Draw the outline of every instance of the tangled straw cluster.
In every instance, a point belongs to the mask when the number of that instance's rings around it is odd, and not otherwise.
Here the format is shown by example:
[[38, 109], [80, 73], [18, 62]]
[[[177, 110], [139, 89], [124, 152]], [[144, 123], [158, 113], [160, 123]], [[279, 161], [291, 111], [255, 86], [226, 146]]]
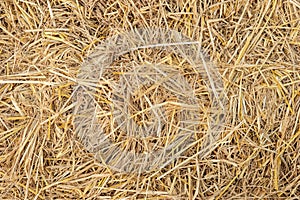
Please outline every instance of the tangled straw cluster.
[[[75, 91], [75, 101], [77, 105], [75, 112], [75, 121], [76, 131], [87, 149], [94, 153], [96, 157], [117, 171], [140, 173], [165, 166], [189, 149], [194, 143], [202, 142], [202, 148], [197, 154], [202, 157], [214, 146], [221, 130], [225, 117], [225, 101], [222, 82], [219, 77], [215, 68], [208, 60], [204, 59], [199, 43], [195, 42], [175, 31], [156, 29], [140, 29], [118, 35], [107, 40], [97, 47], [94, 53], [89, 56], [82, 66], [78, 79], [78, 85]], [[207, 99], [210, 105], [210, 111], [201, 110], [203, 88], [199, 77], [206, 78], [206, 89], [209, 94]], [[203, 117], [207, 118], [209, 125], [205, 139], [198, 137], [200, 131], [203, 127], [200, 122]], [[127, 63], [117, 60], [127, 54]], [[163, 61], [162, 57], [169, 57], [169, 62]], [[150, 61], [146, 61], [146, 56], [151, 57]], [[113, 65], [116, 61], [120, 65]]]

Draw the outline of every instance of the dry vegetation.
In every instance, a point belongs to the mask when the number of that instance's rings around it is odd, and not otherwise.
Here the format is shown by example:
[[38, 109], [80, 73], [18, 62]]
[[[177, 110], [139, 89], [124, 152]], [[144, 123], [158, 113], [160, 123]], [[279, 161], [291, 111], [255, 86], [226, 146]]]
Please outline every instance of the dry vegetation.
[[[280, 199], [296, 199], [300, 197], [300, 52], [300, 3], [296, 0], [231, 1], [197, 0], [186, 1], [146, 0], [139, 1], [127, 0], [103, 1], [87, 0], [0, 0], [0, 199], [210, 199]], [[228, 98], [228, 109], [226, 127], [215, 150], [204, 159], [199, 159], [192, 150], [173, 163], [154, 173], [144, 173], [139, 176], [115, 172], [94, 159], [93, 154], [86, 151], [74, 133], [73, 120], [72, 87], [81, 63], [100, 41], [121, 32], [137, 27], [160, 27], [174, 29], [200, 42], [204, 50], [216, 64], [222, 75]]]

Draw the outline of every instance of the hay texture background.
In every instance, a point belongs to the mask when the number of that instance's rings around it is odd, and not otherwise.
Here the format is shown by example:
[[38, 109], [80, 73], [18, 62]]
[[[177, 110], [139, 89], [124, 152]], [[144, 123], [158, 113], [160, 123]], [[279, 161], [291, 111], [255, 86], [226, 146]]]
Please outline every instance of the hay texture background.
[[[300, 5], [298, 0], [228, 1], [181, 1], [147, 1], [119, 0], [114, 1], [74, 0], [29, 0], [1, 0], [0, 5], [0, 199], [252, 199], [296, 199], [300, 197], [300, 132], [299, 128], [300, 104]], [[216, 149], [208, 156], [203, 159], [193, 156], [196, 152], [188, 152], [171, 164], [151, 174], [147, 173], [138, 176], [111, 171], [108, 167], [95, 160], [93, 154], [86, 151], [74, 132], [73, 115], [72, 89], [81, 64], [100, 41], [121, 32], [135, 28], [146, 28], [157, 27], [174, 29], [200, 42], [205, 52], [217, 66], [223, 80], [228, 99], [228, 104], [225, 129], [222, 133]]]

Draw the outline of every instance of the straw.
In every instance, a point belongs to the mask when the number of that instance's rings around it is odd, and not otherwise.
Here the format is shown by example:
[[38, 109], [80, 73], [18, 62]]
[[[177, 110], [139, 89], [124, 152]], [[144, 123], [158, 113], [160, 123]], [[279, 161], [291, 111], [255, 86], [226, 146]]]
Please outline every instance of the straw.
[[[207, 77], [208, 87], [211, 92], [211, 115], [203, 118], [210, 118], [205, 141], [198, 155], [202, 159], [214, 145], [223, 129], [225, 114], [226, 99], [223, 89], [223, 84], [218, 76], [216, 67], [206, 60], [202, 54], [199, 43], [191, 42], [177, 31], [158, 29], [137, 29], [130, 32], [121, 34], [108, 39], [100, 45], [96, 49], [84, 62], [78, 76], [79, 81], [86, 83], [99, 80], [106, 85], [101, 84], [96, 88], [85, 87], [83, 83], [76, 86], [74, 103], [78, 105], [75, 110], [75, 127], [77, 133], [87, 149], [95, 154], [97, 159], [104, 162], [112, 168], [118, 171], [141, 173], [161, 168], [172, 162], [191, 147], [191, 143], [202, 128], [200, 124], [202, 111], [198, 108], [201, 103], [201, 93], [196, 92], [201, 84], [199, 77]], [[165, 65], [161, 59], [161, 54], [165, 51], [170, 59], [177, 53], [178, 62], [182, 65]], [[122, 62], [117, 65], [110, 65], [122, 55], [120, 51], [130, 57], [125, 66]], [[144, 54], [151, 58], [151, 62], [141, 59]], [[179, 71], [179, 66], [181, 71], [190, 72], [186, 78]], [[149, 55], [145, 54], [147, 48], [156, 53]], [[170, 117], [166, 112], [171, 113]], [[135, 66], [135, 62], [140, 64]], [[95, 98], [99, 98], [98, 103]]]
[[[47, 0], [43, 1], [31, 0], [1, 0], [0, 8], [0, 199], [183, 199], [297, 199], [300, 195], [299, 157], [300, 76], [299, 72], [300, 48], [299, 21], [300, 17], [299, 4], [297, 0], [229, 1], [181, 1], [143, 1], [121, 0], [112, 1], [84, 0]], [[118, 172], [104, 162], [95, 159], [95, 154], [87, 150], [76, 133], [74, 109], [75, 88], [78, 84], [85, 85], [98, 102], [104, 101], [101, 97], [113, 89], [108, 84], [129, 72], [132, 66], [152, 64], [155, 59], [159, 61], [157, 65], [178, 66], [167, 70], [174, 70], [189, 82], [193, 75], [189, 62], [177, 52], [158, 51], [151, 48], [136, 49], [130, 54], [122, 54], [110, 65], [128, 69], [112, 75], [109, 83], [102, 80], [85, 82], [77, 81], [77, 76], [83, 63], [102, 42], [117, 35], [139, 29], [149, 29], [150, 27], [176, 31], [195, 43], [189, 45], [199, 44], [205, 58], [209, 58], [219, 73], [227, 95], [226, 118], [223, 130], [205, 158], [199, 155], [206, 137], [213, 105], [207, 77], [199, 76], [189, 83], [201, 100], [198, 108], [201, 112], [198, 133], [190, 143], [188, 149], [163, 167], [149, 172], [137, 174]], [[172, 124], [177, 124], [176, 109], [180, 109], [176, 95], [169, 94], [168, 101], [174, 104], [161, 103], [160, 92], [168, 93], [168, 89], [147, 90], [146, 86], [131, 100], [144, 107], [130, 107], [130, 109], [150, 109], [139, 101], [141, 93], [151, 93], [147, 97], [151, 103], [154, 99], [165, 107], [166, 120], [174, 118]], [[151, 139], [147, 146], [139, 140], [131, 141], [141, 153], [146, 150], [141, 148], [155, 149], [170, 143], [177, 134], [165, 133], [173, 137], [162, 140], [157, 146], [151, 146]], [[124, 131], [119, 139], [112, 135], [109, 137], [117, 143], [127, 137]], [[144, 113], [136, 112], [132, 119], [139, 119]], [[98, 112], [96, 118], [104, 118], [107, 113]], [[141, 61], [136, 63], [130, 61]]]

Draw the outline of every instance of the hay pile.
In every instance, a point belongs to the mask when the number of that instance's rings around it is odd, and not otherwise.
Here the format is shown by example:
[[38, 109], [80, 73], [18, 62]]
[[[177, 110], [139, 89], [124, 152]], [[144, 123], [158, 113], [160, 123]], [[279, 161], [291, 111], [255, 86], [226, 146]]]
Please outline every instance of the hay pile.
[[159, 28], [153, 29], [143, 28], [145, 29], [137, 29], [117, 35], [102, 42], [86, 60], [82, 65], [76, 79], [77, 83], [73, 93], [76, 106], [74, 110], [74, 119], [75, 131], [88, 151], [95, 153], [98, 160], [118, 171], [131, 172], [138, 174], [145, 172], [150, 172], [154, 169], [162, 168], [170, 163], [184, 152], [191, 151], [190, 147], [197, 146], [197, 153], [192, 156], [197, 156], [201, 159], [212, 150], [222, 131], [226, 113], [225, 108], [227, 102], [224, 92], [223, 83], [215, 67], [201, 52], [201, 47], [199, 43], [191, 40], [178, 32]]
[[[0, 199], [175, 199], [213, 199], [286, 198], [295, 199], [300, 196], [300, 132], [299, 127], [300, 103], [300, 3], [294, 0], [282, 1], [135, 1], [130, 0], [104, 1], [83, 0], [49, 1], [2, 0], [0, 6]], [[73, 110], [75, 106], [72, 95], [79, 69], [83, 61], [102, 40], [127, 30], [152, 27], [170, 28], [200, 42], [204, 51], [213, 60], [222, 76], [228, 102], [225, 129], [218, 140], [217, 147], [211, 154], [204, 158], [195, 156], [202, 144], [195, 143], [193, 147], [178, 159], [161, 169], [151, 173], [130, 174], [114, 171], [94, 158], [93, 153], [87, 151], [75, 133]]]

